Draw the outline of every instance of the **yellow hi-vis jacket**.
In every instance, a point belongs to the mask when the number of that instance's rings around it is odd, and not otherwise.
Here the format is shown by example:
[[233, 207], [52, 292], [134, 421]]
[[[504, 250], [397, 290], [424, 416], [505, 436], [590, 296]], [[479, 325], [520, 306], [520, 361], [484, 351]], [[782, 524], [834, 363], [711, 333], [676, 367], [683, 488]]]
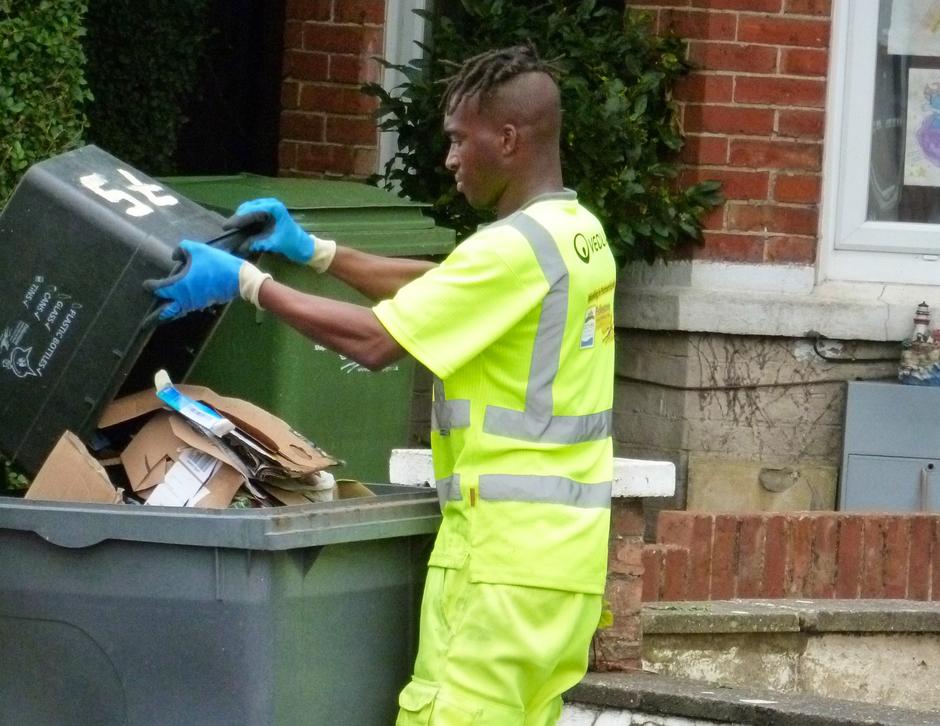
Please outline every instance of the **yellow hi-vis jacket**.
[[539, 196], [515, 213], [483, 228], [461, 243], [438, 267], [400, 289], [392, 299], [379, 303], [373, 310], [390, 335], [436, 376], [433, 393], [431, 438], [436, 482], [444, 516], [429, 564], [456, 569], [469, 560], [471, 581], [532, 586], [601, 594], [605, 584], [612, 471], [611, 415], [614, 371], [613, 301], [616, 267], [599, 220], [578, 204], [574, 191]]

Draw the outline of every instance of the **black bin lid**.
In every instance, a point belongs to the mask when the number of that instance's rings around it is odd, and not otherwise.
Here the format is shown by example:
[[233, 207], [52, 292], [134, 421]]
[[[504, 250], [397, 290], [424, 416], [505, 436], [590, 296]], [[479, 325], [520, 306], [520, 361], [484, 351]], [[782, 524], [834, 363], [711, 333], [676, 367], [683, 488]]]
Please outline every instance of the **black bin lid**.
[[[97, 147], [89, 145], [36, 164], [26, 172], [0, 215], [0, 376], [0, 452], [33, 476], [65, 429], [88, 441], [100, 413], [124, 383], [154, 332], [143, 323], [156, 304], [152, 295], [141, 287], [144, 280], [164, 276], [176, 267], [171, 255], [183, 237], [205, 241], [220, 234], [222, 218]], [[177, 360], [183, 351], [193, 352], [207, 329], [193, 332], [194, 320], [187, 320], [184, 327], [161, 326], [156, 354], [147, 355], [148, 366], [184, 370], [188, 362]]]

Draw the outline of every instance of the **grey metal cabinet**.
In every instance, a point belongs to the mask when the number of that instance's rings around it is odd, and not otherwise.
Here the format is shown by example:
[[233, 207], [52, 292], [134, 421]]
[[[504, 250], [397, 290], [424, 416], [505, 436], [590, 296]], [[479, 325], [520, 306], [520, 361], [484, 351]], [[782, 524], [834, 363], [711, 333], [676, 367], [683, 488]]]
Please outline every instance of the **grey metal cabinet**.
[[940, 387], [913, 386], [890, 382], [849, 382], [847, 392], [842, 465], [839, 490], [839, 509], [846, 511], [892, 511], [897, 512], [940, 511]]

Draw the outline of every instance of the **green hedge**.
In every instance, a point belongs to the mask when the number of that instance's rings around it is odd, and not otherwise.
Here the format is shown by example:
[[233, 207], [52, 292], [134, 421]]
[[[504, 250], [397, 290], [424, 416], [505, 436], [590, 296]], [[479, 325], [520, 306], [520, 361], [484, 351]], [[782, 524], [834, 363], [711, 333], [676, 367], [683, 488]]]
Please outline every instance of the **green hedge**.
[[90, 141], [151, 174], [174, 173], [177, 134], [185, 118], [183, 110], [196, 86], [211, 31], [207, 28], [208, 0], [0, 0], [0, 208], [6, 202], [23, 172], [34, 163]]
[[381, 128], [398, 132], [400, 151], [385, 170], [385, 178], [410, 198], [431, 203], [436, 220], [466, 235], [487, 218], [470, 208], [456, 191], [452, 175], [443, 167], [446, 150], [440, 107], [443, 78], [453, 73], [454, 63], [491, 48], [534, 42], [543, 58], [552, 60], [559, 69], [564, 121], [561, 156], [566, 184], [578, 190], [581, 201], [601, 218], [618, 261], [665, 258], [678, 243], [700, 237], [701, 216], [722, 201], [717, 182], [704, 182], [681, 190], [676, 183], [678, 168], [677, 154], [683, 143], [670, 90], [677, 79], [688, 71], [681, 40], [654, 35], [646, 16], [600, 5], [594, 0], [553, 0], [536, 4], [486, 0], [462, 0], [460, 11], [447, 16], [423, 12], [433, 29], [425, 58], [394, 66], [406, 76], [406, 82], [391, 96], [375, 83], [365, 86], [364, 91], [380, 98]]
[[87, 4], [86, 0], [0, 0], [0, 207], [7, 200], [20, 176], [31, 164], [81, 144], [86, 121], [84, 106], [91, 96], [84, 75], [85, 57], [82, 44], [84, 33], [83, 18]]

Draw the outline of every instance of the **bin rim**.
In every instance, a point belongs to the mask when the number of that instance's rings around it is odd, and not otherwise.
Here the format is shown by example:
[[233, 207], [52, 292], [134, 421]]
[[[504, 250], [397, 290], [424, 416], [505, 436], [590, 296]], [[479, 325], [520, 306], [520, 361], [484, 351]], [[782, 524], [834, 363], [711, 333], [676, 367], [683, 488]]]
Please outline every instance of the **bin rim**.
[[68, 548], [86, 548], [113, 540], [163, 544], [273, 551], [359, 541], [433, 534], [439, 525], [441, 514], [436, 491], [428, 487], [369, 484], [372, 488], [384, 492], [375, 496], [291, 506], [250, 509], [210, 509], [138, 506], [123, 504], [91, 504], [0, 498], [0, 529], [33, 532], [52, 544]]

